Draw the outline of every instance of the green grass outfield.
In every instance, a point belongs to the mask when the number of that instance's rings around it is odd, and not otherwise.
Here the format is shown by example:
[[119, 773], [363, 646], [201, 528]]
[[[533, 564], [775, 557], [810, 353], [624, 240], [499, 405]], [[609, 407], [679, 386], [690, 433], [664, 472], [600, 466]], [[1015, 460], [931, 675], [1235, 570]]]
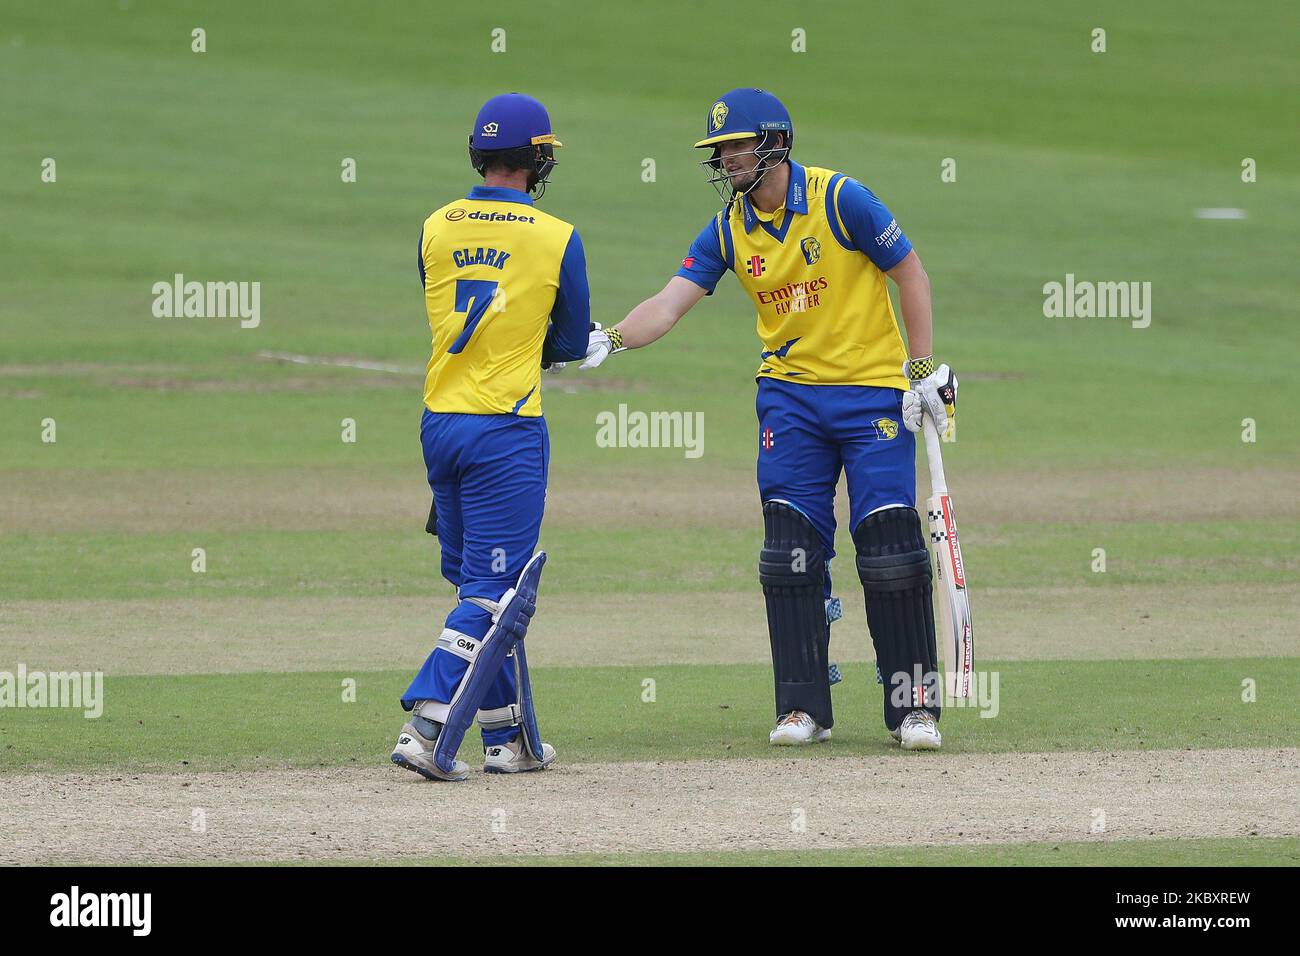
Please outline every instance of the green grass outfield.
[[[356, 766], [382, 762], [401, 721], [395, 701], [432, 642], [450, 599], [423, 528], [428, 496], [416, 430], [428, 336], [413, 256], [422, 219], [476, 182], [463, 145], [473, 115], [487, 95], [518, 88], [544, 99], [565, 146], [543, 208], [577, 224], [587, 248], [595, 318], [610, 324], [663, 284], [718, 204], [690, 149], [717, 94], [746, 83], [776, 91], [795, 116], [797, 159], [855, 175], [885, 200], [925, 261], [934, 288], [937, 352], [962, 379], [957, 441], [944, 447], [970, 577], [980, 664], [1000, 674], [999, 717], [949, 710], [944, 751], [970, 753], [1293, 747], [1300, 738], [1300, 527], [1294, 231], [1300, 212], [1300, 137], [1291, 113], [1300, 82], [1287, 3], [1093, 4], [1079, 11], [1022, 0], [931, 7], [750, 3], [743, 15], [701, 14], [697, 4], [444, 6], [70, 1], [7, 11], [0, 29], [0, 208], [0, 669], [104, 670], [107, 712], [92, 722], [71, 711], [0, 709], [0, 783], [23, 775]], [[766, 757], [772, 693], [754, 562], [761, 538], [755, 483], [754, 371], [759, 353], [752, 308], [729, 278], [661, 343], [543, 383], [553, 462], [542, 543], [549, 553], [534, 660], [545, 730], [572, 763]], [[1289, 837], [894, 849], [604, 855], [517, 862], [842, 863], [1295, 863], [1296, 840]], [[835, 580], [848, 610], [832, 641], [845, 670], [834, 742], [806, 758], [886, 752], [850, 541], [842, 513]], [[153, 318], [151, 286], [180, 272], [188, 279], [261, 282], [262, 322]], [[705, 413], [704, 454], [596, 446], [596, 414], [619, 407]], [[1070, 274], [1081, 280], [1151, 282], [1152, 323], [1043, 317], [1043, 286]], [[286, 362], [283, 355], [386, 364], [387, 371]], [[1244, 209], [1244, 219], [1198, 219], [1203, 208]], [[1107, 29], [1106, 53], [1089, 51], [1094, 27]], [[193, 28], [206, 29], [207, 53], [190, 52]], [[357, 703], [341, 702], [343, 679], [357, 680]], [[357, 161], [357, 182], [340, 181], [344, 158]], [[507, 31], [506, 53], [490, 51], [495, 27]], [[806, 30], [807, 53], [790, 51], [794, 29]], [[356, 421], [357, 442], [339, 440], [344, 418]], [[310, 712], [312, 734], [283, 733]], [[957, 181], [940, 181], [946, 158], [957, 160]]]
[[[0, 561], [9, 596], [14, 599], [183, 597], [202, 600], [226, 597], [262, 598], [300, 596], [305, 589], [320, 597], [428, 595], [436, 545], [409, 530], [405, 532], [269, 530], [229, 532], [15, 534]], [[1140, 522], [1102, 529], [1088, 524], [1008, 526], [986, 540], [977, 535], [963, 554], [982, 574], [983, 587], [1016, 587], [1031, 577], [1039, 587], [1082, 585], [1104, 595], [1107, 589], [1137, 584], [1156, 589], [1162, 585], [1284, 584], [1295, 581], [1300, 525], [1277, 527], [1265, 521], [1236, 522]], [[606, 592], [649, 594], [751, 589], [761, 528], [657, 528], [619, 529], [599, 537], [584, 529], [548, 529], [542, 546], [559, 559], [547, 568], [546, 593], [583, 594], [599, 587]], [[1107, 546], [1107, 573], [1090, 573], [1092, 547]], [[207, 571], [191, 573], [191, 547], [202, 544], [207, 554]], [[845, 560], [840, 587], [848, 593], [857, 590], [852, 569]], [[70, 555], [76, 557], [78, 575], [64, 576]]]
[[[396, 702], [410, 681], [409, 672], [203, 675], [107, 678], [103, 716], [88, 721], [71, 709], [30, 709], [10, 711], [0, 725], [0, 774], [27, 771], [166, 770], [189, 772], [266, 767], [321, 767], [385, 762], [398, 724]], [[1205, 660], [982, 662], [999, 676], [995, 711], [986, 719], [978, 707], [948, 708], [943, 717], [946, 753], [974, 753], [1293, 746], [1300, 737], [1300, 665], [1293, 659], [1209, 659]], [[649, 665], [633, 667], [538, 668], [534, 677], [546, 734], [568, 762], [682, 760], [736, 757], [788, 759], [790, 751], [766, 744], [772, 716], [770, 668], [763, 665]], [[881, 692], [869, 664], [844, 664], [845, 680], [832, 691], [838, 712], [832, 743], [800, 753], [811, 759], [860, 755], [868, 758], [897, 749], [882, 727]], [[1256, 702], [1243, 703], [1241, 681], [1253, 674], [1258, 683]], [[356, 702], [343, 702], [343, 681], [356, 681]], [[468, 760], [478, 748], [472, 732], [465, 747]], [[645, 701], [647, 680], [653, 680], [653, 702]], [[311, 728], [309, 733], [286, 732], [286, 727]]]

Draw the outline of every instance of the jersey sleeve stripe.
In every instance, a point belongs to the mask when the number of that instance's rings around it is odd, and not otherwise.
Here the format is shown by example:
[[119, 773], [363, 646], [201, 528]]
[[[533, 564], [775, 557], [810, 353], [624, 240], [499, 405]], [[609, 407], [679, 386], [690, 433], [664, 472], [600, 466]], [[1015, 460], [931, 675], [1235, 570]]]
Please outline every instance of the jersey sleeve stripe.
[[717, 215], [717, 223], [723, 251], [724, 260], [728, 269], [734, 270], [734, 244], [730, 224], [725, 210]]
[[828, 185], [826, 193], [826, 215], [832, 234], [840, 245], [846, 249], [852, 250], [856, 248], [844, 227], [839, 211], [838, 196], [846, 177], [842, 173], [834, 175]]
[[427, 284], [426, 277], [426, 271], [424, 261], [424, 228], [422, 225], [418, 245], [418, 265], [422, 286]]

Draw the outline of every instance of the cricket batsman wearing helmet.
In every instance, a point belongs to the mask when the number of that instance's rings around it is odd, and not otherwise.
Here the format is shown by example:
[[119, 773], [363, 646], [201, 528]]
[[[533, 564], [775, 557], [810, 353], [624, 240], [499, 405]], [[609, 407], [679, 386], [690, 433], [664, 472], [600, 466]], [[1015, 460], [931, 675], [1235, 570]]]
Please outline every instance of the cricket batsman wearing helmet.
[[470, 162], [485, 181], [466, 196], [436, 210], [424, 222], [419, 241], [419, 270], [432, 337], [432, 354], [427, 366], [420, 436], [436, 515], [430, 518], [441, 544], [442, 575], [456, 587], [459, 602], [449, 615], [436, 645], [400, 701], [410, 716], [391, 755], [392, 762], [432, 780], [464, 780], [470, 768], [455, 755], [474, 718], [481, 724], [486, 772], [507, 773], [543, 769], [555, 760], [555, 749], [539, 738], [523, 641], [535, 604], [545, 553], [535, 553], [546, 494], [549, 440], [541, 409], [540, 380], [543, 365], [583, 357], [588, 341], [590, 304], [583, 245], [574, 227], [535, 208], [533, 200], [544, 192], [558, 145], [545, 107], [530, 96], [512, 93], [491, 98], [479, 111], [469, 143]]
[[[765, 531], [758, 572], [766, 604], [775, 683], [776, 725], [769, 738], [774, 745], [826, 741], [833, 723], [828, 665], [829, 627], [839, 607], [831, 592], [830, 561], [834, 554], [834, 493], [841, 469], [847, 476], [857, 573], [865, 592], [867, 617], [885, 697], [885, 726], [905, 750], [938, 749], [941, 701], [928, 548], [915, 504], [915, 439], [925, 414], [942, 433], [955, 409], [956, 379], [931, 357], [931, 301], [928, 275], [899, 224], [872, 191], [842, 173], [792, 161], [793, 128], [789, 112], [774, 95], [758, 89], [735, 89], [712, 103], [706, 118], [706, 136], [694, 145], [712, 151], [705, 164], [725, 204], [693, 242], [681, 267], [661, 292], [637, 306], [614, 329], [591, 331], [585, 367], [597, 366], [618, 349], [643, 347], [660, 338], [731, 270], [755, 304], [761, 353], [757, 377], [757, 472]], [[911, 359], [889, 298], [885, 274], [897, 283]]]

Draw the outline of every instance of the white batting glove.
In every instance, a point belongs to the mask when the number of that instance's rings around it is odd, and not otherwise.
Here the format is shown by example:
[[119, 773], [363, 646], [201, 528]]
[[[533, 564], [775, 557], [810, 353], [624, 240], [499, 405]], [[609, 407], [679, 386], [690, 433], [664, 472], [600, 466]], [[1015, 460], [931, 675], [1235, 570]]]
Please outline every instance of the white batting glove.
[[911, 432], [917, 432], [922, 428], [923, 407], [919, 396], [916, 392], [909, 390], [904, 393], [902, 401], [902, 416], [905, 427]]
[[589, 337], [586, 355], [586, 360], [578, 367], [582, 369], [595, 368], [602, 364], [609, 355], [623, 348], [621, 335], [616, 329], [604, 330], [599, 323], [593, 322]]
[[551, 374], [558, 374], [563, 371], [567, 364], [566, 362], [553, 362], [544, 368], [544, 371]]
[[[950, 417], [955, 414], [957, 379], [948, 365], [942, 363], [936, 367], [931, 357], [914, 359], [904, 363], [903, 371], [909, 378], [912, 388], [904, 395], [904, 424], [912, 432], [921, 428], [921, 414], [928, 415], [941, 434], [947, 429]], [[919, 411], [910, 412], [913, 420], [909, 420], [909, 404], [920, 406]], [[908, 395], [914, 396], [910, 404]]]

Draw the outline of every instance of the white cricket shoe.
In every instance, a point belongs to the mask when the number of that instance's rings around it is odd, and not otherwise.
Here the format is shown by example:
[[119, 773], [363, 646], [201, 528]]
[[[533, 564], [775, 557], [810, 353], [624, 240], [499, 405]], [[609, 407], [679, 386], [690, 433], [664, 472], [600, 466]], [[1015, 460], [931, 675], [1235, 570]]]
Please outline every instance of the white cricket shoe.
[[769, 736], [770, 744], [781, 746], [790, 746], [824, 742], [831, 738], [831, 730], [819, 726], [807, 713], [796, 710], [780, 718], [776, 726]]
[[556, 757], [556, 751], [550, 744], [543, 742], [542, 747], [543, 754], [541, 760], [534, 758], [523, 747], [521, 738], [517, 736], [508, 743], [485, 747], [484, 773], [518, 773], [545, 769], [553, 763]]
[[434, 752], [436, 741], [427, 739], [408, 722], [403, 727], [397, 743], [391, 755], [391, 760], [394, 764], [419, 774], [430, 780], [441, 781], [462, 781], [467, 779], [470, 768], [465, 762], [455, 759], [452, 773], [443, 772], [435, 763]]
[[942, 740], [935, 717], [926, 710], [918, 709], [911, 711], [905, 716], [897, 729], [893, 730], [891, 734], [905, 750], [938, 750], [941, 746]]

